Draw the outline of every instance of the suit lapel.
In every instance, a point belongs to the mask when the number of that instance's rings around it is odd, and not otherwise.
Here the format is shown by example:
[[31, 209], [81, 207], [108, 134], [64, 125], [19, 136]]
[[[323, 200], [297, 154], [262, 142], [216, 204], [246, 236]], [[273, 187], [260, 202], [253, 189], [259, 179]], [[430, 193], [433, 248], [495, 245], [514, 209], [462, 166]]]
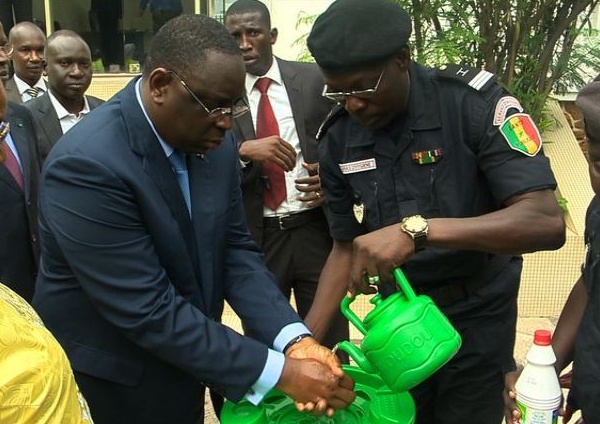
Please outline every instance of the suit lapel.
[[306, 132], [304, 123], [305, 119], [304, 112], [304, 103], [302, 96], [302, 92], [303, 88], [301, 79], [293, 68], [285, 61], [277, 59], [281, 75], [285, 85], [293, 115], [295, 125], [302, 151], [306, 153], [307, 145], [306, 146], [307, 141], [305, 136]]
[[[123, 117], [131, 135], [130, 139], [131, 149], [142, 157], [143, 169], [156, 186], [170, 209], [179, 227], [186, 246], [186, 252], [189, 256], [192, 267], [199, 288], [204, 291], [202, 282], [200, 262], [198, 258], [196, 237], [187, 207], [174, 173], [163, 149], [149, 125], [140, 107], [135, 94], [136, 78], [127, 88], [128, 92], [121, 96]], [[198, 300], [203, 310], [207, 310], [210, 299], [205, 297]]]
[[192, 209], [192, 217], [195, 236], [195, 240], [203, 245], [201, 250], [198, 246], [195, 251], [201, 264], [208, 264], [200, 269], [202, 276], [202, 289], [204, 298], [206, 302], [210, 303], [212, 298], [213, 288], [210, 283], [214, 281], [213, 271], [212, 267], [214, 246], [213, 246], [215, 227], [215, 196], [214, 187], [218, 185], [211, 180], [213, 174], [211, 164], [210, 153], [201, 158], [195, 155], [189, 155], [188, 168]]
[[[31, 173], [32, 168], [30, 147], [28, 143], [28, 136], [24, 127], [24, 123], [22, 119], [14, 114], [9, 106], [6, 115], [6, 119], [10, 124], [10, 134], [18, 153], [21, 164], [22, 172], [24, 183], [25, 198], [29, 200], [31, 193], [32, 176]], [[16, 189], [21, 190], [10, 174], [9, 175], [11, 181]]]
[[[46, 93], [40, 100], [38, 110], [41, 116], [40, 120], [40, 124], [46, 134], [47, 140], [58, 140], [63, 135], [58, 116], [54, 108], [51, 103], [50, 98]], [[49, 148], [53, 147], [51, 142], [50, 144]]]
[[[256, 139], [256, 136], [251, 113], [245, 113], [235, 119], [235, 124], [239, 126], [240, 131], [243, 137], [243, 140], [249, 140]], [[247, 97], [246, 100], [246, 104], [248, 104]]]

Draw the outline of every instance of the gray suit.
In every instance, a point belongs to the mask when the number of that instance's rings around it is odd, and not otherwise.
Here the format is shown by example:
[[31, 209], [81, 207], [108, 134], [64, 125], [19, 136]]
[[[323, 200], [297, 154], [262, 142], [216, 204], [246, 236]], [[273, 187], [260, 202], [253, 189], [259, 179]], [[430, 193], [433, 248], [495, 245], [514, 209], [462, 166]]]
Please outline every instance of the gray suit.
[[[40, 158], [43, 163], [49, 152], [63, 134], [58, 116], [53, 106], [49, 96], [44, 95], [24, 103], [24, 106], [29, 109], [34, 119], [34, 124], [38, 142]], [[92, 96], [86, 96], [91, 111], [105, 101]]]
[[[5, 92], [6, 90], [8, 100], [20, 104], [24, 103], [20, 94], [16, 83], [13, 77], [6, 81], [5, 86]], [[46, 82], [47, 89], [48, 87]], [[42, 97], [44, 96], [39, 96]]]

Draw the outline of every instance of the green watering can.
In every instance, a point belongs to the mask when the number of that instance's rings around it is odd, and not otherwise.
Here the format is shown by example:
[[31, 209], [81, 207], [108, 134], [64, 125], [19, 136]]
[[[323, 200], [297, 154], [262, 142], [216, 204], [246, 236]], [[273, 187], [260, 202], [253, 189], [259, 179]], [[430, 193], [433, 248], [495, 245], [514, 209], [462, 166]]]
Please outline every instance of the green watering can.
[[236, 404], [226, 400], [220, 419], [221, 424], [385, 424], [414, 424], [416, 417], [416, 408], [410, 393], [396, 393], [387, 388], [379, 376], [367, 373], [355, 366], [343, 365], [344, 370], [355, 382], [356, 400], [345, 409], [337, 411], [332, 417], [313, 415], [307, 412], [301, 412], [296, 409], [293, 400], [278, 390], [273, 390], [266, 395], [260, 405], [255, 406], [244, 400]]
[[338, 348], [348, 353], [364, 372], [378, 374], [385, 383], [392, 391], [400, 393], [411, 389], [433, 374], [454, 356], [461, 346], [461, 337], [445, 316], [428, 296], [417, 296], [400, 268], [395, 268], [393, 273], [400, 290], [384, 299], [378, 293], [369, 301], [376, 306], [366, 316], [363, 323], [349, 307], [355, 298], [345, 297], [341, 303], [341, 311], [348, 319], [364, 336], [360, 349], [348, 341], [339, 342]]

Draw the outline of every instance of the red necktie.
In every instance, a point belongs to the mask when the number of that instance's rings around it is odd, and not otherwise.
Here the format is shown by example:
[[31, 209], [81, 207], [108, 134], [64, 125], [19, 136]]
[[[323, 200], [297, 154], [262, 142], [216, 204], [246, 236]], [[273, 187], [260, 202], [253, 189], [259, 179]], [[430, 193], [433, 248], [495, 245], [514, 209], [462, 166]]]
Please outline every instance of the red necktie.
[[[257, 115], [256, 134], [257, 138], [263, 138], [275, 135], [279, 135], [279, 127], [269, 100], [267, 93], [268, 88], [271, 82], [270, 78], [259, 78], [256, 83], [256, 87], [261, 94]], [[262, 164], [263, 174], [268, 178], [268, 182], [263, 188], [263, 199], [264, 203], [269, 209], [274, 210], [286, 199], [286, 183], [283, 169], [277, 165], [270, 162], [266, 162]]]
[[18, 185], [23, 191], [24, 185], [23, 176], [17, 160], [11, 148], [7, 144], [5, 145], [6, 153], [5, 165], [11, 174]]

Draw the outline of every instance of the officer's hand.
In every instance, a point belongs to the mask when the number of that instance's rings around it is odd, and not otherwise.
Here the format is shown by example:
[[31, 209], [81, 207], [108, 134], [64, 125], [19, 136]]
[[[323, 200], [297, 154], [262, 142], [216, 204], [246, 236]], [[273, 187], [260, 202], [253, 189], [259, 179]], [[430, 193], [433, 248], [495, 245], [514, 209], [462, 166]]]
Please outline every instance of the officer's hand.
[[392, 271], [410, 258], [414, 252], [414, 242], [411, 237], [400, 230], [400, 224], [397, 223], [355, 238], [353, 244], [353, 257], [349, 290], [352, 296], [357, 292], [364, 293], [373, 293], [373, 288], [369, 285], [368, 278], [377, 276], [380, 282], [393, 281]]
[[320, 179], [318, 173], [319, 168], [318, 163], [303, 163], [302, 166], [309, 172], [309, 177], [299, 178], [295, 180], [295, 188], [304, 194], [298, 197], [297, 199], [303, 202], [308, 202], [307, 206], [311, 208], [323, 205], [327, 201], [321, 188]]
[[294, 168], [296, 161], [296, 152], [290, 144], [278, 136], [270, 136], [265, 138], [252, 140], [247, 140], [240, 144], [238, 153], [241, 160], [246, 161], [271, 162], [278, 165], [285, 171], [289, 171]]
[[305, 411], [309, 411], [317, 415], [326, 414], [331, 417], [337, 409], [343, 409], [354, 400], [355, 395], [352, 390], [353, 384], [346, 378], [336, 376], [329, 367], [314, 359], [296, 359], [286, 355], [283, 371], [276, 388], [288, 394], [296, 403], [297, 409]]
[[504, 410], [505, 422], [509, 424], [520, 423], [521, 414], [517, 407], [515, 399], [516, 397], [515, 384], [524, 367], [518, 366], [517, 370], [505, 374], [505, 387], [503, 392], [504, 404]]

